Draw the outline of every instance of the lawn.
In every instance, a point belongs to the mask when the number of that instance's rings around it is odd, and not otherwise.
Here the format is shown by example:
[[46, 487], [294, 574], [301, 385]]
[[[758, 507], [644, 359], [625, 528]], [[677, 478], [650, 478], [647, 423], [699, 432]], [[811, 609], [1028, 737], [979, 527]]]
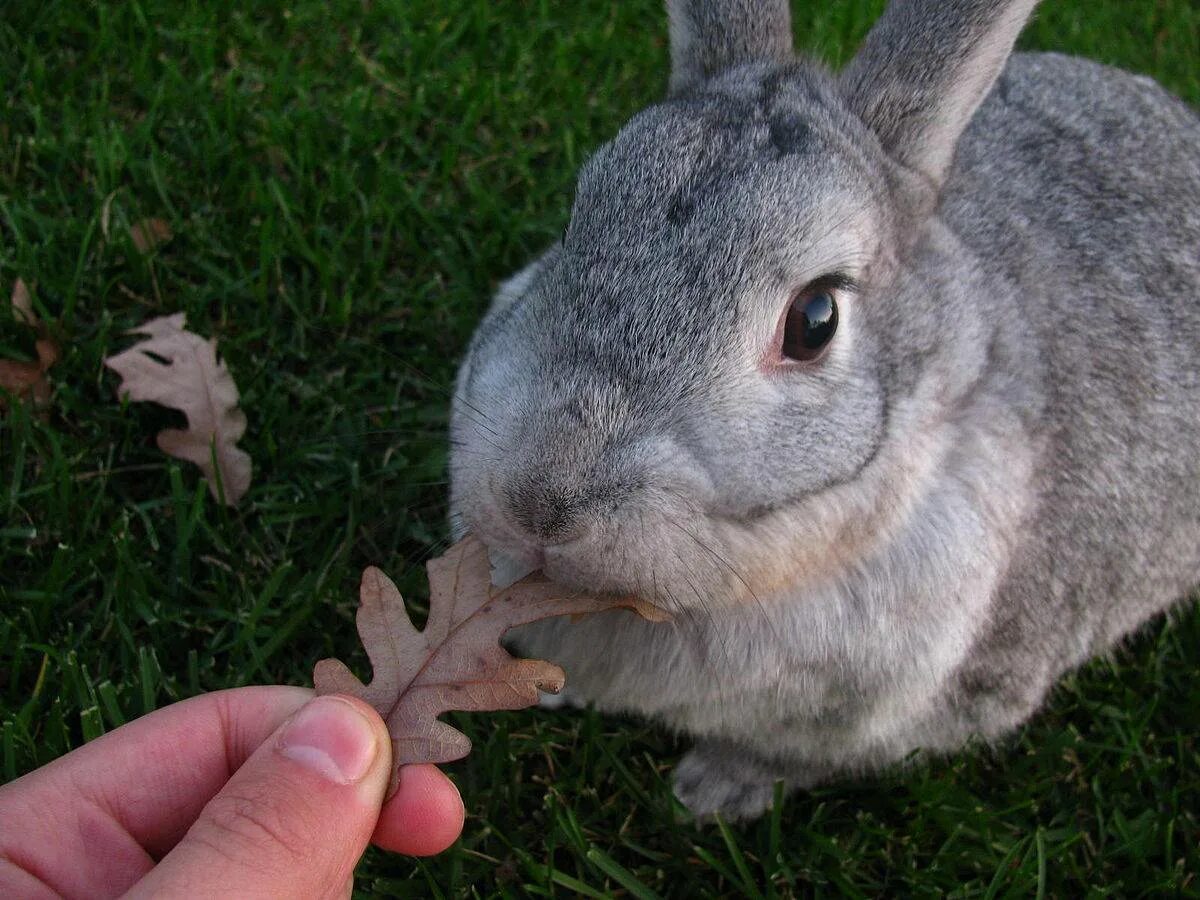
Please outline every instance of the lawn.
[[[18, 276], [34, 285], [35, 305], [64, 347], [46, 417], [18, 406], [0, 419], [0, 771], [6, 781], [152, 708], [207, 690], [259, 682], [307, 683], [316, 658], [353, 653], [357, 573], [369, 562], [386, 568], [415, 601], [422, 599], [419, 561], [443, 547], [446, 534], [446, 415], [453, 368], [496, 283], [559, 234], [567, 217], [575, 168], [635, 110], [661, 96], [667, 72], [666, 25], [657, 0], [495, 3], [488, 0], [295, 0], [290, 5], [151, 1], [6, 0], [0, 33], [0, 299]], [[428, 862], [369, 853], [357, 880], [363, 895], [436, 896], [1144, 896], [1200, 895], [1200, 614], [1194, 605], [1063, 683], [1050, 707], [1007, 745], [791, 798], [769, 818], [747, 827], [692, 826], [671, 798], [668, 776], [683, 745], [642, 723], [546, 712], [452, 718], [477, 744], [470, 759], [449, 766], [470, 812], [462, 841]], [[128, 345], [122, 332], [149, 317], [178, 311], [219, 345], [242, 391], [256, 482], [237, 511], [213, 503], [195, 469], [166, 460], [152, 439], [175, 415], [146, 404], [120, 405], [102, 357]], [[1195, 104], [1200, 102], [1200, 10], [1192, 0], [1048, 0], [1022, 46], [1080, 53], [1153, 75]], [[883, 0], [795, 3], [798, 44], [835, 62], [847, 58]], [[127, 228], [147, 216], [166, 219], [175, 237], [147, 255], [133, 249]], [[29, 353], [30, 334], [0, 313], [0, 358]]]

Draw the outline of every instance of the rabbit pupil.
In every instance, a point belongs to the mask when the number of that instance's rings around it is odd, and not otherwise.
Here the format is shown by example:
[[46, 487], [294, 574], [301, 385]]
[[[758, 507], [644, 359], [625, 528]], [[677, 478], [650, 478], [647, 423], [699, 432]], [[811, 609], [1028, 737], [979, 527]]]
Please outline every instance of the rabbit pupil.
[[785, 358], [801, 361], [810, 361], [819, 357], [834, 335], [838, 322], [837, 303], [828, 291], [819, 291], [814, 293], [801, 293], [793, 299], [786, 316], [781, 352]]

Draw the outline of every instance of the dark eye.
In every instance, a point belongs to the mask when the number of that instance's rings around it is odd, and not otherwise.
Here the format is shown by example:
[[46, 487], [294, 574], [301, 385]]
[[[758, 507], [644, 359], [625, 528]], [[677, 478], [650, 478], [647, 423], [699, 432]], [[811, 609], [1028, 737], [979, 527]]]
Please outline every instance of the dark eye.
[[835, 334], [838, 322], [837, 304], [831, 293], [825, 290], [810, 291], [799, 294], [794, 298], [786, 315], [781, 352], [784, 358], [802, 361], [811, 361], [820, 356]]

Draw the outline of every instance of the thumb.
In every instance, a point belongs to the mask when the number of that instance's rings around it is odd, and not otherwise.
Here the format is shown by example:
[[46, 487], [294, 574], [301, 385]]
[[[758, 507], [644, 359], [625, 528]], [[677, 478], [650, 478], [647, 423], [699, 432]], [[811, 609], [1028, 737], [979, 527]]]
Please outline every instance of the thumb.
[[374, 832], [388, 781], [391, 748], [385, 727], [378, 715], [362, 702], [340, 695], [313, 698], [258, 748], [208, 804], [182, 840], [128, 896], [251, 897], [312, 897], [347, 896], [354, 868]]

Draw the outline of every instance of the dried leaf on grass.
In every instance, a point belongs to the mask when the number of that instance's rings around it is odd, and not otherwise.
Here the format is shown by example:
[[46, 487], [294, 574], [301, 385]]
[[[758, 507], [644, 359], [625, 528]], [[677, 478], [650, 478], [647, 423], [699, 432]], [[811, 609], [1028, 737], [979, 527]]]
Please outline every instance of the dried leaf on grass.
[[130, 237], [137, 251], [143, 254], [170, 240], [173, 236], [172, 230], [167, 222], [160, 218], [147, 218], [134, 223], [130, 228]]
[[[37, 362], [26, 362], [10, 360], [0, 360], [0, 391], [6, 392], [21, 400], [32, 399], [35, 405], [39, 407], [46, 405], [50, 398], [51, 390], [47, 375], [48, 370], [59, 358], [57, 345], [50, 339], [43, 338], [36, 341], [35, 348], [38, 358]], [[6, 398], [0, 392], [0, 411], [7, 406]]]
[[14, 317], [19, 321], [36, 328], [39, 322], [33, 310], [31, 293], [22, 278], [17, 278], [14, 284], [11, 296], [11, 306]]
[[130, 333], [148, 335], [147, 339], [104, 361], [107, 366], [123, 377], [116, 394], [134, 401], [149, 401], [182, 411], [188, 419], [188, 429], [166, 429], [157, 434], [158, 447], [171, 456], [196, 464], [203, 472], [213, 495], [219, 499], [218, 480], [226, 503], [235, 506], [250, 485], [252, 465], [250, 456], [235, 446], [246, 430], [246, 417], [237, 406], [239, 398], [237, 387], [225, 364], [216, 357], [216, 340], [207, 340], [185, 329], [184, 313], [152, 319]]
[[430, 611], [425, 629], [419, 632], [409, 620], [402, 597], [393, 583], [375, 567], [363, 572], [357, 627], [373, 671], [373, 680], [365, 685], [337, 659], [320, 660], [313, 673], [317, 694], [346, 693], [360, 697], [381, 713], [392, 737], [394, 766], [420, 762], [449, 762], [470, 753], [469, 738], [436, 718], [445, 711], [482, 711], [518, 709], [537, 704], [539, 690], [557, 694], [565, 680], [561, 668], [545, 661], [516, 659], [498, 643], [508, 629], [549, 617], [584, 614], [626, 607], [653, 622], [667, 619], [663, 610], [633, 598], [602, 598], [583, 596], [560, 587], [540, 575], [532, 575], [503, 590], [492, 586], [487, 550], [479, 540], [469, 536], [427, 564], [430, 587]]
[[0, 360], [0, 410], [7, 408], [7, 393], [23, 401], [31, 399], [36, 407], [46, 406], [52, 391], [46, 374], [59, 358], [60, 353], [58, 344], [51, 339], [45, 327], [36, 317], [28, 288], [22, 279], [17, 278], [11, 296], [11, 307], [14, 318], [38, 330], [39, 336], [35, 343], [36, 362], [9, 360]]

